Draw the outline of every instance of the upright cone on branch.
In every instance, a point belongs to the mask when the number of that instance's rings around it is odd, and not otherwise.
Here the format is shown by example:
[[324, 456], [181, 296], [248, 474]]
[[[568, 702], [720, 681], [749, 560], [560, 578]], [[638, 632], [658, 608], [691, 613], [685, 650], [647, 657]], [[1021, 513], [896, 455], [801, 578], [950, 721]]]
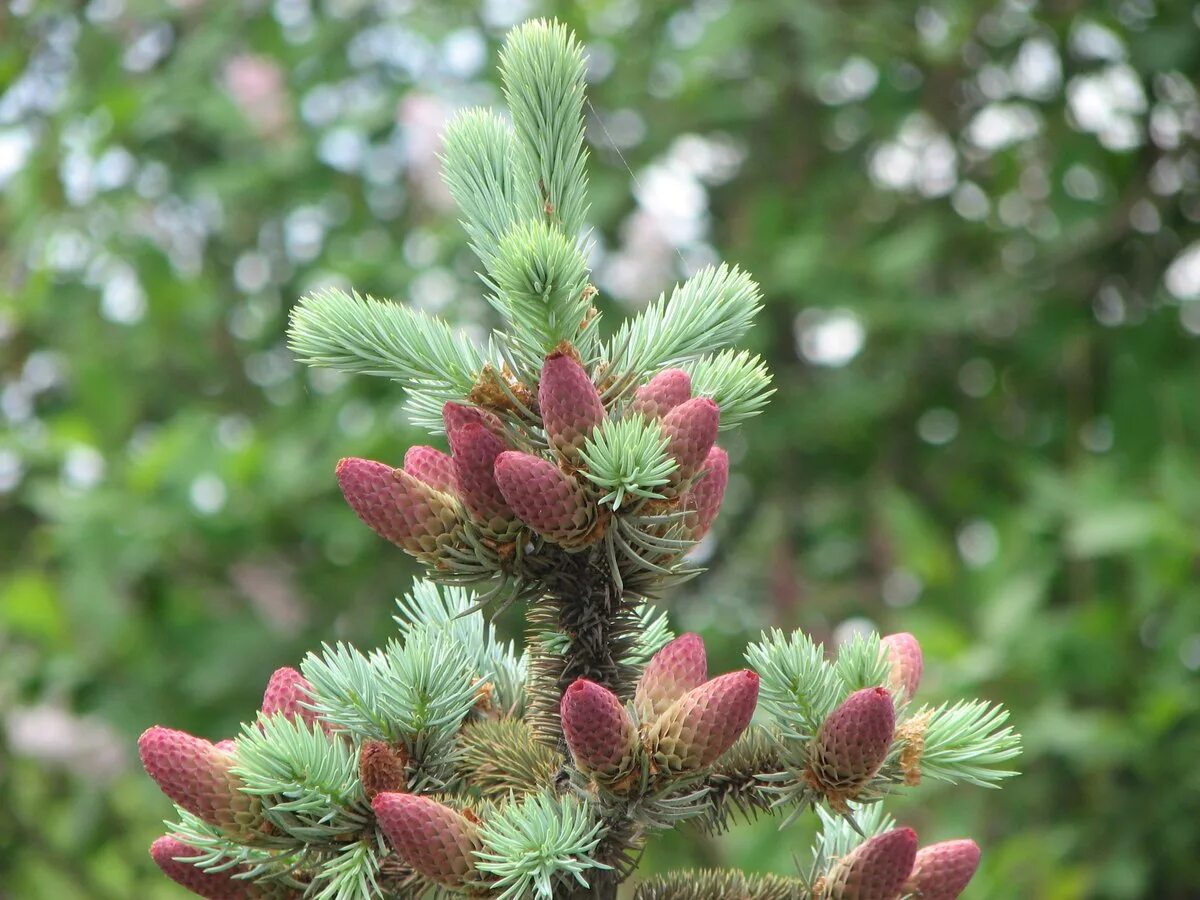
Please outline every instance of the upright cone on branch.
[[688, 515], [685, 521], [691, 539], [698, 541], [707, 534], [720, 509], [729, 478], [729, 458], [727, 452], [720, 447], [714, 446], [707, 455], [702, 466], [703, 472], [687, 493], [685, 503]]
[[555, 543], [569, 543], [582, 537], [589, 529], [594, 519], [594, 511], [580, 486], [553, 463], [540, 457], [516, 451], [507, 451], [497, 456], [495, 464], [495, 479], [507, 503], [521, 520], [542, 536]]
[[377, 795], [372, 802], [378, 824], [400, 858], [416, 872], [446, 887], [458, 887], [478, 877], [473, 852], [482, 848], [476, 824], [461, 813], [425, 796], [405, 793], [385, 792]]
[[690, 399], [691, 395], [691, 379], [688, 373], [680, 369], [666, 369], [656, 375], [638, 389], [630, 406], [630, 413], [640, 413], [650, 419], [660, 419], [674, 408]]
[[201, 851], [173, 837], [163, 836], [154, 841], [150, 849], [150, 855], [157, 866], [171, 879], [196, 895], [213, 900], [281, 900], [298, 897], [298, 892], [280, 885], [235, 878], [237, 874], [246, 871], [242, 866], [217, 872], [204, 870], [185, 860], [203, 855]]
[[407, 775], [408, 755], [402, 746], [395, 746], [381, 740], [368, 740], [363, 743], [359, 756], [359, 777], [365, 797], [371, 801], [379, 794], [387, 792], [404, 792], [407, 788]]
[[184, 732], [155, 725], [143, 733], [138, 742], [140, 758], [146, 771], [173, 802], [210, 824], [222, 828], [232, 836], [249, 837], [256, 833], [264, 822], [259, 798], [242, 792], [240, 779], [230, 771], [235, 763], [233, 756], [206, 740]]
[[560, 704], [560, 713], [564, 737], [578, 768], [586, 774], [612, 779], [626, 774], [631, 769], [637, 744], [637, 737], [628, 713], [614, 693], [601, 685], [581, 677], [574, 682], [564, 691]]
[[460, 523], [456, 501], [405, 472], [378, 462], [356, 458], [348, 458], [340, 461], [337, 467], [338, 482], [347, 501], [361, 519], [378, 534], [413, 555], [435, 554], [444, 543], [452, 541]]
[[707, 398], [694, 398], [674, 407], [663, 419], [661, 424], [662, 430], [668, 441], [668, 454], [679, 464], [675, 476], [679, 481], [688, 478], [702, 466], [717, 437], [720, 415], [718, 404]]
[[905, 699], [912, 699], [919, 685], [923, 670], [923, 655], [918, 641], [912, 634], [904, 632], [887, 635], [880, 640], [881, 646], [887, 657], [890, 667], [888, 686], [894, 692], [903, 692]]
[[917, 849], [917, 836], [911, 828], [898, 828], [869, 839], [837, 861], [825, 876], [823, 890], [820, 896], [823, 900], [899, 900], [904, 890], [905, 882], [912, 868]]
[[454, 484], [463, 503], [478, 522], [496, 531], [505, 531], [514, 514], [496, 483], [494, 469], [496, 458], [507, 449], [503, 442], [481, 424], [472, 422], [450, 432], [449, 437], [453, 455]]
[[563, 352], [555, 351], [546, 357], [541, 373], [538, 394], [539, 408], [548, 442], [565, 458], [572, 461], [576, 460], [586, 440], [605, 417], [605, 411], [599, 392], [583, 368], [575, 359]]
[[733, 744], [749, 724], [757, 702], [760, 676], [750, 670], [741, 670], [717, 677], [689, 691], [672, 704], [651, 727], [647, 736], [647, 743], [659, 770], [676, 773], [690, 772], [707, 767]]
[[403, 470], [418, 480], [443, 493], [450, 493], [454, 491], [454, 470], [451, 456], [433, 447], [424, 445], [414, 445], [405, 452]]
[[642, 727], [647, 729], [677, 700], [689, 691], [702, 685], [707, 679], [707, 664], [705, 647], [702, 638], [694, 633], [685, 633], [662, 647], [651, 659], [643, 672], [636, 689], [634, 704]]
[[973, 840], [961, 839], [937, 843], [920, 849], [916, 855], [912, 870], [904, 887], [905, 892], [912, 895], [916, 900], [955, 900], [965, 889], [978, 867], [980, 856], [980, 848]]
[[[273, 673], [265, 690], [261, 707], [262, 714], [269, 717], [280, 713], [293, 722], [298, 717], [310, 727], [319, 721], [317, 714], [307, 707], [312, 695], [311, 685], [300, 672], [293, 668], [283, 667]], [[320, 722], [321, 726], [327, 733], [330, 729], [326, 723]]]
[[895, 731], [895, 716], [892, 698], [887, 689], [876, 687], [855, 691], [825, 719], [810, 747], [809, 771], [815, 784], [830, 800], [839, 801], [849, 799], [878, 772], [886, 759]]

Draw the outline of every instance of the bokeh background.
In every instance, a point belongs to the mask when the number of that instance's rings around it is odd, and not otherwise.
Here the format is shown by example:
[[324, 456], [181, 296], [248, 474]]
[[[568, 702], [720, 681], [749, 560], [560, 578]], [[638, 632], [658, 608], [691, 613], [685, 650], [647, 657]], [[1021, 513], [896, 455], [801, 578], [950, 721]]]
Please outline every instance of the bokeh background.
[[[730, 437], [735, 473], [714, 537], [701, 548], [710, 570], [670, 602], [676, 628], [703, 631], [718, 670], [737, 665], [742, 645], [766, 626], [802, 627], [829, 641], [867, 625], [918, 633], [927, 652], [926, 700], [974, 694], [1006, 702], [1027, 742], [1021, 776], [1000, 792], [927, 786], [895, 808], [927, 840], [973, 834], [986, 851], [971, 897], [1115, 898], [1200, 896], [1200, 50], [1200, 6], [1181, 0], [845, 2], [831, 0], [522, 2], [13, 0], [0, 14], [0, 898], [179, 898], [145, 852], [169, 807], [136, 764], [135, 736], [153, 722], [223, 738], [254, 711], [269, 673], [329, 638], [379, 644], [391, 633], [392, 601], [414, 574], [407, 558], [356, 523], [331, 475], [343, 454], [395, 460], [422, 438], [402, 422], [392, 385], [299, 368], [283, 345], [287, 309], [301, 293], [331, 282], [416, 304], [481, 335], [494, 324], [439, 174], [437, 132], [457, 106], [496, 103], [495, 51], [506, 27], [530, 15], [558, 14], [589, 46], [593, 256], [606, 315], [635, 309], [690, 270], [721, 257], [750, 269], [768, 301], [751, 345], [770, 359], [780, 390], [766, 413]], [[704, 862], [786, 872], [807, 856], [808, 826], [778, 832], [768, 820], [719, 838], [667, 837], [648, 849], [647, 869]], [[503, 626], [519, 635], [519, 610]]]

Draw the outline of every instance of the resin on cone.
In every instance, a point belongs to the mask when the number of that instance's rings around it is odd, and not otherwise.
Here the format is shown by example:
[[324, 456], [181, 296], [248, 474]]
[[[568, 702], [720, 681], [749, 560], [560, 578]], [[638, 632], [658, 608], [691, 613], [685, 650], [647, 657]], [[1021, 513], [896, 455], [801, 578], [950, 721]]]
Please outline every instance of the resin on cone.
[[546, 357], [541, 373], [538, 392], [539, 408], [547, 439], [551, 446], [565, 458], [572, 461], [578, 459], [580, 449], [593, 431], [605, 418], [605, 411], [599, 392], [581, 365], [569, 355], [556, 351]]
[[718, 405], [709, 398], [694, 398], [675, 407], [664, 417], [661, 424], [662, 430], [667, 439], [667, 452], [677, 462], [678, 468], [674, 476], [678, 480], [687, 479], [700, 469], [716, 440], [720, 417]]
[[537, 456], [515, 451], [506, 451], [497, 457], [495, 465], [495, 479], [509, 506], [523, 522], [547, 539], [557, 543], [571, 542], [586, 534], [594, 521], [594, 514], [585, 494], [576, 481], [566, 474], [556, 464]]
[[407, 788], [407, 772], [408, 758], [407, 753], [402, 746], [395, 746], [381, 740], [368, 740], [363, 743], [359, 757], [359, 776], [364, 794], [368, 800], [372, 800], [379, 794], [389, 792], [404, 792]]
[[418, 873], [446, 887], [458, 887], [477, 878], [474, 851], [481, 849], [477, 826], [461, 813], [425, 796], [388, 792], [377, 795], [372, 802], [378, 824], [400, 858]]
[[326, 723], [320, 722], [315, 712], [307, 707], [311, 699], [312, 685], [295, 668], [285, 667], [275, 671], [269, 681], [265, 691], [261, 707], [262, 714], [267, 717], [280, 714], [293, 721], [298, 717], [311, 728], [316, 722], [328, 733], [330, 729]]
[[895, 633], [881, 638], [881, 646], [886, 654], [890, 667], [888, 686], [895, 692], [903, 692], [905, 699], [912, 699], [919, 685], [923, 670], [923, 656], [918, 640], [911, 633]]
[[494, 469], [496, 458], [506, 450], [504, 443], [480, 423], [469, 423], [449, 433], [449, 438], [453, 454], [454, 482], [458, 495], [473, 517], [481, 524], [497, 532], [506, 531], [513, 517], [513, 513], [496, 483]]
[[905, 882], [911, 872], [917, 850], [917, 836], [911, 828], [898, 828], [869, 839], [837, 861], [825, 876], [822, 897], [826, 900], [899, 900], [903, 893]]
[[727, 452], [720, 447], [714, 446], [707, 455], [702, 466], [703, 471], [686, 495], [684, 507], [689, 512], [685, 522], [690, 539], [698, 541], [707, 534], [720, 509], [729, 478], [729, 458]]
[[203, 855], [201, 851], [171, 836], [163, 836], [154, 841], [150, 849], [150, 855], [157, 866], [171, 879], [196, 895], [213, 900], [281, 900], [300, 896], [297, 892], [280, 885], [235, 878], [236, 874], [246, 871], [242, 866], [218, 872], [206, 871], [185, 860]]
[[717, 677], [686, 693], [668, 708], [650, 728], [647, 741], [659, 770], [679, 773], [693, 771], [707, 767], [732, 746], [749, 724], [757, 702], [759, 687], [759, 676], [751, 670], [742, 670]]
[[634, 703], [642, 728], [648, 728], [677, 700], [689, 691], [702, 685], [707, 681], [707, 664], [705, 647], [701, 637], [693, 633], [686, 633], [673, 640], [660, 649], [649, 661], [637, 685]]
[[584, 678], [579, 678], [564, 691], [560, 704], [560, 713], [564, 737], [579, 769], [585, 773], [608, 779], [619, 778], [631, 769], [637, 742], [635, 730], [627, 712], [615, 694], [603, 686]]
[[357, 458], [348, 458], [340, 461], [337, 467], [337, 478], [346, 500], [362, 521], [382, 537], [416, 556], [436, 554], [444, 544], [453, 543], [460, 523], [457, 504], [453, 499], [403, 471], [378, 462]]
[[639, 413], [650, 419], [660, 419], [673, 409], [691, 398], [691, 379], [687, 372], [680, 369], [666, 369], [653, 377], [644, 385], [638, 388], [629, 409], [631, 413]]
[[233, 756], [206, 740], [184, 732], [155, 725], [142, 734], [138, 743], [140, 757], [146, 771], [173, 802], [210, 824], [219, 827], [236, 836], [247, 837], [258, 831], [263, 821], [260, 799], [240, 791], [241, 781], [230, 770], [236, 764]]
[[829, 795], [841, 798], [852, 798], [855, 791], [873, 778], [885, 761], [893, 738], [895, 727], [894, 705], [890, 694], [885, 688], [876, 687], [855, 691], [824, 720], [810, 748], [810, 771], [817, 786]]
[[424, 445], [414, 445], [406, 451], [403, 467], [404, 471], [433, 488], [444, 493], [452, 493], [454, 489], [454, 470], [451, 456], [433, 447]]
[[964, 891], [978, 867], [981, 850], [973, 840], [960, 839], [937, 843], [920, 849], [917, 853], [911, 873], [904, 887], [905, 892], [920, 900], [954, 900]]

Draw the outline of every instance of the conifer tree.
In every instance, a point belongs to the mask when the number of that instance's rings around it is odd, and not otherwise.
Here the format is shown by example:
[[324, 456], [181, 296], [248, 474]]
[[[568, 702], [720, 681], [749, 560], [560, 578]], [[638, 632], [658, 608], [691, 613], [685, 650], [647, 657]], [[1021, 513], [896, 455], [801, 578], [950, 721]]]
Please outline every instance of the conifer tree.
[[[397, 635], [377, 650], [330, 644], [270, 678], [259, 714], [234, 738], [215, 742], [156, 725], [139, 742], [144, 766], [176, 806], [175, 821], [150, 851], [165, 874], [202, 897], [219, 898], [614, 898], [654, 832], [678, 827], [720, 832], [735, 816], [776, 815], [784, 826], [814, 810], [823, 827], [809, 867], [764, 877], [731, 871], [683, 871], [638, 882], [637, 898], [827, 898], [885, 900], [958, 897], [978, 865], [980, 848], [968, 838], [920, 848], [916, 833], [884, 815], [882, 801], [927, 779], [995, 787], [1020, 749], [1003, 709], [980, 701], [924, 706], [916, 698], [923, 666], [919, 642], [909, 634], [857, 638], [831, 654], [800, 632], [770, 631], [746, 650], [744, 670], [712, 676], [698, 635], [674, 636], [652, 601], [697, 572], [686, 553], [708, 531], [721, 505], [730, 467], [719, 436], [762, 410], [773, 389], [763, 361], [736, 347], [760, 307], [759, 288], [740, 268], [708, 266], [605, 335], [586, 263], [587, 155], [583, 140], [584, 64], [582, 47], [563, 25], [538, 20], [514, 29], [502, 53], [501, 72], [511, 121], [484, 109], [460, 113], [445, 135], [445, 175], [502, 326], [481, 348], [436, 318], [402, 305], [330, 289], [302, 298], [291, 317], [290, 346], [308, 364], [398, 381], [412, 419], [448, 445], [409, 447], [401, 465], [347, 458], [336, 466], [337, 482], [354, 513], [380, 536], [415, 557], [428, 571], [399, 602]], [[488, 614], [521, 603], [529, 628], [524, 652], [498, 639]]]

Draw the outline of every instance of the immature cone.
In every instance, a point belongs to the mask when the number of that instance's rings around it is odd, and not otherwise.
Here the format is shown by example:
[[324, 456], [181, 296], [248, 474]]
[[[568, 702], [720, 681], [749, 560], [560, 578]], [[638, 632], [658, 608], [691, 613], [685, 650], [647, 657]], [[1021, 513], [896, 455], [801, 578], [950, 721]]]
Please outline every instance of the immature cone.
[[980, 849], [972, 839], [958, 839], [934, 844], [921, 849], [917, 852], [912, 870], [904, 887], [905, 892], [920, 900], [955, 900], [969, 883], [979, 865]]
[[359, 759], [359, 774], [364, 793], [368, 800], [373, 800], [377, 795], [387, 792], [404, 792], [407, 788], [407, 771], [408, 757], [403, 747], [394, 746], [380, 740], [368, 740], [362, 744]]
[[810, 749], [810, 771], [817, 787], [837, 799], [852, 798], [855, 792], [878, 772], [886, 759], [895, 729], [895, 717], [892, 697], [885, 688], [865, 688], [853, 693], [824, 720]]
[[199, 857], [202, 852], [171, 836], [163, 836], [154, 841], [150, 849], [151, 858], [167, 876], [193, 893], [210, 900], [282, 900], [298, 896], [297, 892], [281, 885], [237, 879], [233, 875], [246, 871], [242, 866], [219, 872], [204, 871], [191, 863], [178, 860]]
[[559, 453], [569, 460], [576, 459], [586, 440], [605, 417], [605, 411], [599, 392], [581, 365], [567, 354], [555, 351], [546, 357], [541, 373], [538, 392], [539, 409], [548, 441]]
[[379, 826], [401, 859], [416, 872], [447, 887], [456, 887], [477, 877], [473, 852], [482, 848], [476, 824], [462, 814], [425, 796], [403, 793], [387, 792], [376, 795], [372, 804]]
[[452, 542], [459, 524], [458, 512], [453, 498], [434, 489], [405, 472], [381, 463], [358, 458], [346, 458], [337, 463], [337, 477], [344, 496], [359, 517], [379, 535], [414, 555], [434, 554], [445, 544]]
[[310, 702], [312, 686], [298, 670], [285, 666], [275, 671], [269, 681], [265, 691], [261, 707], [262, 714], [267, 717], [281, 713], [293, 722], [298, 717], [311, 728], [314, 723], [320, 722], [322, 728], [328, 733], [330, 727], [318, 719], [317, 714], [305, 705]]
[[675, 477], [680, 480], [688, 478], [702, 466], [717, 437], [720, 413], [717, 404], [708, 398], [694, 398], [674, 407], [662, 420], [661, 427], [668, 440], [668, 454], [679, 464]]
[[540, 457], [516, 451], [507, 451], [497, 456], [495, 466], [495, 479], [505, 499], [519, 518], [542, 536], [556, 543], [572, 542], [583, 536], [591, 527], [593, 516], [585, 494], [576, 482], [553, 463]]
[[677, 700], [689, 691], [702, 685], [707, 679], [707, 666], [705, 646], [701, 637], [693, 633], [686, 633], [668, 643], [653, 656], [647, 665], [637, 685], [634, 703], [642, 728], [648, 728]]
[[235, 763], [233, 756], [206, 740], [177, 730], [154, 726], [143, 733], [137, 742], [143, 767], [172, 801], [212, 825], [220, 827], [235, 836], [248, 837], [257, 831], [263, 820], [260, 799], [240, 791], [241, 781], [229, 771]]
[[403, 467], [404, 471], [433, 488], [444, 493], [452, 493], [454, 489], [453, 461], [450, 455], [430, 446], [414, 445], [406, 451]]
[[631, 766], [637, 738], [628, 714], [614, 693], [601, 685], [584, 678], [579, 678], [564, 691], [560, 704], [560, 713], [564, 737], [579, 769], [586, 773], [608, 778], [615, 778], [627, 773]]
[[916, 638], [911, 633], [895, 633], [881, 638], [881, 646], [885, 651], [891, 668], [888, 681], [889, 686], [893, 692], [903, 691], [905, 697], [910, 700], [917, 690], [923, 671], [923, 657], [920, 645]]
[[707, 767], [733, 744], [749, 724], [756, 705], [759, 688], [759, 676], [752, 671], [742, 670], [717, 677], [689, 691], [672, 704], [651, 727], [646, 739], [659, 770], [680, 773]]
[[728, 482], [729, 474], [729, 458], [727, 452], [721, 448], [714, 446], [709, 452], [703, 463], [703, 472], [688, 492], [684, 507], [690, 510], [685, 521], [691, 539], [698, 541], [708, 532], [719, 511]]
[[630, 406], [630, 413], [640, 413], [651, 419], [661, 418], [674, 408], [690, 399], [691, 395], [691, 380], [688, 373], [680, 369], [668, 369], [659, 373], [638, 389]]
[[867, 840], [836, 862], [826, 876], [821, 897], [827, 900], [899, 900], [903, 893], [906, 879], [912, 869], [917, 849], [917, 836], [910, 827], [892, 830]]
[[505, 451], [505, 444], [480, 423], [469, 423], [450, 432], [449, 439], [453, 454], [454, 484], [463, 503], [477, 521], [495, 531], [505, 531], [514, 515], [496, 483], [494, 469], [496, 458]]

